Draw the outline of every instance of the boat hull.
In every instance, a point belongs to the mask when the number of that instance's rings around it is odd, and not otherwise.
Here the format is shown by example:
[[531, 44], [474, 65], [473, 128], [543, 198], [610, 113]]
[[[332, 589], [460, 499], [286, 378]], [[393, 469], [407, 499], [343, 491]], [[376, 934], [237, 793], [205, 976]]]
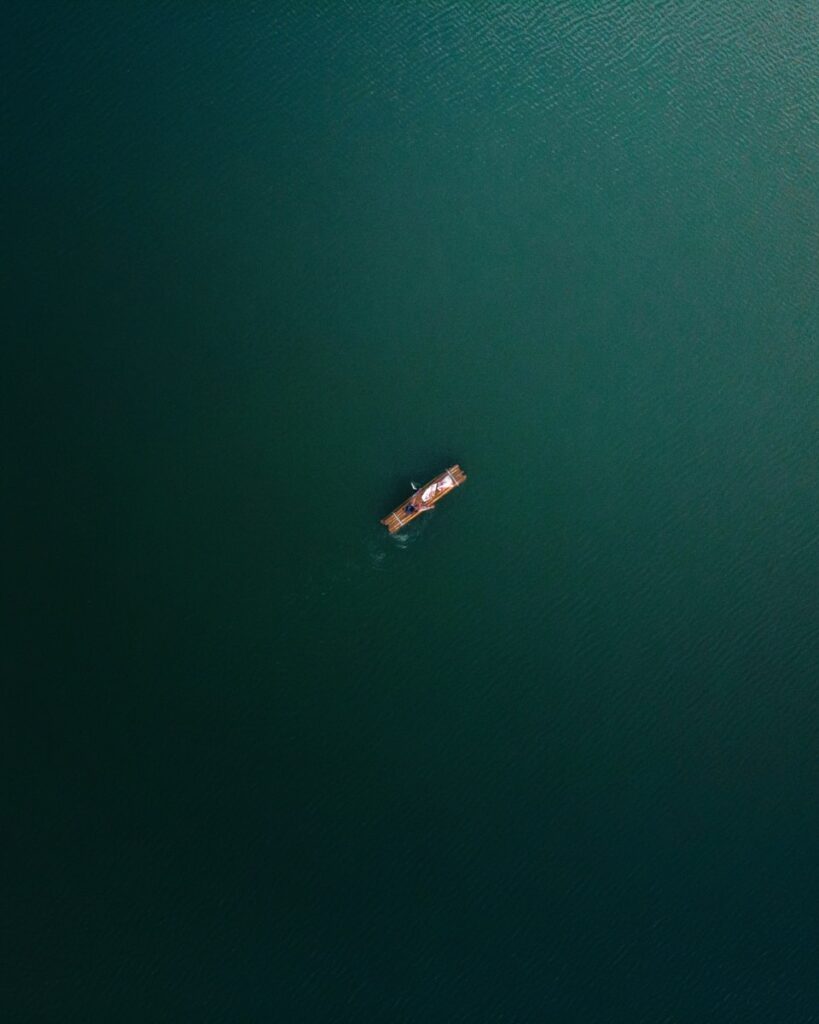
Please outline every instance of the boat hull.
[[380, 521], [392, 535], [396, 533], [414, 519], [433, 508], [438, 501], [466, 481], [467, 477], [458, 464], [450, 467], [416, 491], [405, 501]]

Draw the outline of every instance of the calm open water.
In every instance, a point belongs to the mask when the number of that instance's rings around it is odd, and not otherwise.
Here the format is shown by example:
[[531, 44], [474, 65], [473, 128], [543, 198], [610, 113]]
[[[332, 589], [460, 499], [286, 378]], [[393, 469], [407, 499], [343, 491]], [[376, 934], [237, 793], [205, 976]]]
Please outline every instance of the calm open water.
[[[2, 16], [5, 239], [11, 266], [4, 367], [7, 618], [2, 667], [11, 695], [3, 720], [5, 795], [0, 1012], [3, 1022], [207, 1022], [805, 1024], [819, 1020], [817, 577], [819, 10], [814, 2], [682, 2], [196, 3], [13, 3]], [[461, 462], [471, 480], [402, 538], [389, 539], [377, 519], [451, 460]]]

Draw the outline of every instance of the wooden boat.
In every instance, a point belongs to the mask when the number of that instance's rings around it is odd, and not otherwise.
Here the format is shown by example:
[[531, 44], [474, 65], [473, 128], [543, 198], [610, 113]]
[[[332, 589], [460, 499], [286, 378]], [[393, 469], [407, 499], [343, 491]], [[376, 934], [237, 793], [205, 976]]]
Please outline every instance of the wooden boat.
[[405, 501], [384, 518], [379, 521], [386, 526], [391, 534], [396, 533], [408, 523], [426, 511], [430, 511], [439, 500], [466, 481], [467, 476], [456, 463], [417, 490]]

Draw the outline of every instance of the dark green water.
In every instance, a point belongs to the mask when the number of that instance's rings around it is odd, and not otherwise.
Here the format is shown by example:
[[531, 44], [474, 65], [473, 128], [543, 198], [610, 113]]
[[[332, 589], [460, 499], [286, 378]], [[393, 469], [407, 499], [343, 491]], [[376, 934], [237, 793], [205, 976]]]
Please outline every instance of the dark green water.
[[[17, 1022], [591, 1022], [807, 1024], [819, 1020], [816, 454], [819, 20], [815, 3], [742, 2], [195, 4], [16, 3], [3, 16], [3, 179], [7, 206], [3, 461], [7, 512], [4, 773], [1, 1019]], [[462, 463], [470, 482], [400, 540], [387, 538], [377, 518], [451, 460]]]

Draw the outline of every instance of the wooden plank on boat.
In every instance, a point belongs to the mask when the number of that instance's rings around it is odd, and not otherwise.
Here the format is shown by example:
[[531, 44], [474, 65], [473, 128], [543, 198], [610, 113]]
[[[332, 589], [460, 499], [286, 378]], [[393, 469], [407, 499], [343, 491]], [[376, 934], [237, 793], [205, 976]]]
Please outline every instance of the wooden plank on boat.
[[458, 464], [450, 467], [413, 493], [409, 498], [380, 521], [393, 534], [424, 512], [430, 510], [440, 499], [467, 480], [467, 476]]

